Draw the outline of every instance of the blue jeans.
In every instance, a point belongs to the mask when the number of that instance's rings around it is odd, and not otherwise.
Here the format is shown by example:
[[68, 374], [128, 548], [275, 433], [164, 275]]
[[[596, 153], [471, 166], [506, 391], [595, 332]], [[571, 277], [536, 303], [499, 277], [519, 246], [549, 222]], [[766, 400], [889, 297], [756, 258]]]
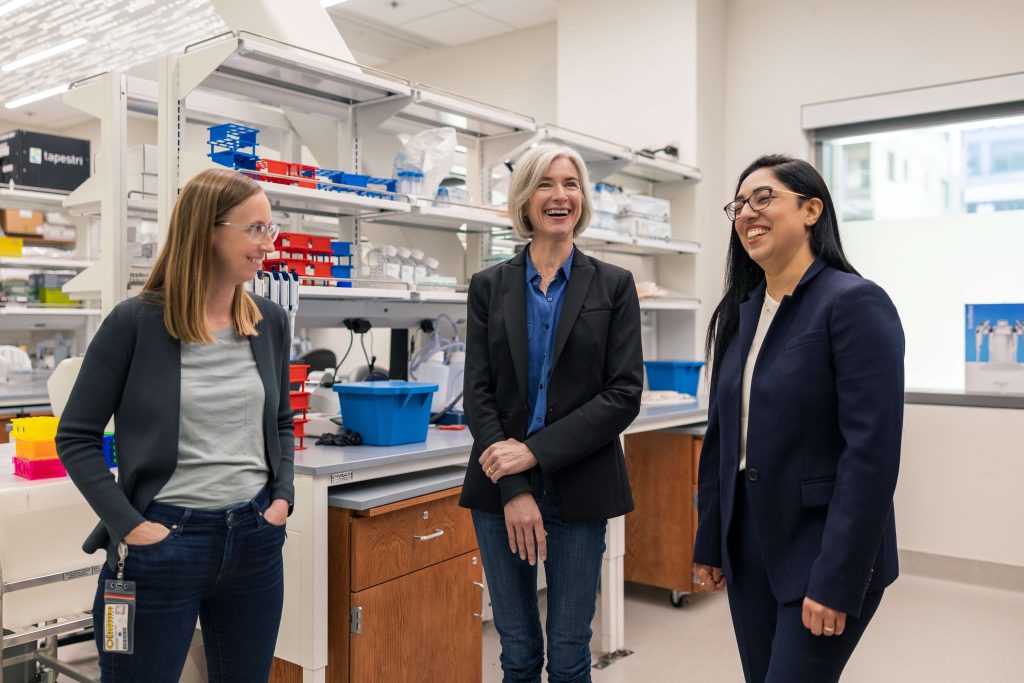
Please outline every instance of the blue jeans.
[[[538, 503], [547, 537], [547, 558], [544, 565], [547, 582], [547, 600], [548, 678], [551, 683], [589, 682], [591, 662], [590, 644], [602, 558], [605, 547], [606, 519], [570, 523], [562, 522], [552, 479], [535, 470], [532, 474], [535, 498]], [[500, 658], [505, 682], [539, 682], [544, 661], [544, 643], [537, 597], [537, 568], [510, 551], [504, 516], [473, 510], [472, 515], [502, 650]]]
[[167, 526], [172, 532], [157, 544], [129, 547], [124, 567], [125, 579], [135, 581], [137, 590], [133, 655], [103, 652], [101, 641], [104, 581], [115, 576], [107, 563], [101, 573], [93, 611], [102, 682], [177, 683], [191, 643], [197, 618], [201, 624], [209, 681], [251, 683], [268, 680], [283, 606], [283, 570], [282, 551], [286, 527], [269, 524], [262, 515], [270, 503], [266, 488], [251, 501], [221, 510], [199, 510], [158, 503], [151, 504], [145, 514], [147, 520]]

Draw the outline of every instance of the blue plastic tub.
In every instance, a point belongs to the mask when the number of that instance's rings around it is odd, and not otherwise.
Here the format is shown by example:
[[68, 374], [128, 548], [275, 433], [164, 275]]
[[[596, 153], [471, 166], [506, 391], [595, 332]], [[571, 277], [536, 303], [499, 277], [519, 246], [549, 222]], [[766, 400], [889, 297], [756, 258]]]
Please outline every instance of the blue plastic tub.
[[649, 390], [669, 390], [696, 396], [697, 392], [700, 372], [704, 364], [702, 361], [644, 361], [647, 374], [648, 386]]
[[351, 256], [351, 250], [352, 242], [337, 240], [331, 240], [331, 251], [332, 255], [342, 257]]
[[390, 380], [386, 381], [335, 384], [333, 390], [338, 393], [344, 427], [359, 432], [365, 445], [388, 446], [425, 441], [428, 429], [432, 396], [440, 388], [435, 384]]

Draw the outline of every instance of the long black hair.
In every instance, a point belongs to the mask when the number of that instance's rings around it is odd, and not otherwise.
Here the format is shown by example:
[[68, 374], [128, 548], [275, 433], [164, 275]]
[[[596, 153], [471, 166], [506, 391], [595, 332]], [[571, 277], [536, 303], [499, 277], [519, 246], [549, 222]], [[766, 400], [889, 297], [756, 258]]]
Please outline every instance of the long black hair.
[[[742, 172], [737, 182], [735, 195], [748, 175], [761, 168], [770, 168], [778, 181], [788, 190], [821, 200], [824, 208], [811, 230], [810, 247], [813, 254], [837, 270], [859, 274], [847, 260], [842, 248], [835, 209], [828, 189], [822, 177], [809, 162], [781, 154], [772, 154], [759, 157]], [[706, 337], [705, 348], [705, 360], [712, 361], [712, 388], [717, 384], [718, 372], [725, 351], [737, 332], [739, 324], [739, 306], [746, 294], [764, 279], [764, 271], [749, 256], [739, 239], [733, 222], [728, 253], [723, 297], [711, 317]]]

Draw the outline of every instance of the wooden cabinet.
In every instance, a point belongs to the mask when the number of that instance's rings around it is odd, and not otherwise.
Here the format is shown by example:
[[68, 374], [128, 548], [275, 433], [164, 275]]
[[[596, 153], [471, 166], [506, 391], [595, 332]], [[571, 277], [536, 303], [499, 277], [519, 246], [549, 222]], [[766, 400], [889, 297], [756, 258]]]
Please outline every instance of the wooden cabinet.
[[457, 506], [459, 487], [363, 511], [334, 508], [329, 509], [328, 658], [327, 681], [365, 683], [379, 681], [477, 683], [482, 679], [482, 567], [469, 511]]
[[692, 571], [692, 552], [697, 526], [697, 473], [702, 437], [673, 430], [628, 435], [625, 440], [626, 462], [636, 508], [625, 519], [626, 549], [624, 564], [624, 580], [682, 592], [694, 592], [697, 588]]

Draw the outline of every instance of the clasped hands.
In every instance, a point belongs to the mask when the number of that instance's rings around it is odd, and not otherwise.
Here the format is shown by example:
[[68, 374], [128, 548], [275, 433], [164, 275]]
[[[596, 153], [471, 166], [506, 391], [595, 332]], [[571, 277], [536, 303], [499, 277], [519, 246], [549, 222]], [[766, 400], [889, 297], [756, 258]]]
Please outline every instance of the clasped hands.
[[479, 462], [485, 474], [493, 483], [497, 483], [502, 477], [526, 471], [537, 465], [537, 460], [529, 448], [522, 442], [510, 438], [503, 441], [495, 443], [488, 447], [479, 458]]
[[[532, 566], [547, 559], [546, 535], [540, 510], [532, 493], [524, 492], [509, 500], [504, 506], [504, 515], [510, 550]], [[507, 439], [489, 446], [478, 459], [485, 474], [492, 482], [497, 483], [502, 477], [526, 471], [537, 465], [537, 459], [526, 445], [514, 439]]]

